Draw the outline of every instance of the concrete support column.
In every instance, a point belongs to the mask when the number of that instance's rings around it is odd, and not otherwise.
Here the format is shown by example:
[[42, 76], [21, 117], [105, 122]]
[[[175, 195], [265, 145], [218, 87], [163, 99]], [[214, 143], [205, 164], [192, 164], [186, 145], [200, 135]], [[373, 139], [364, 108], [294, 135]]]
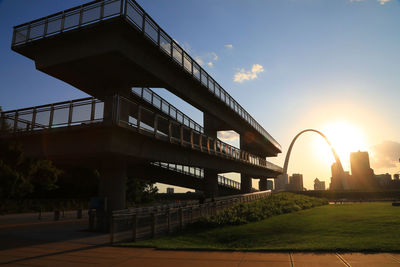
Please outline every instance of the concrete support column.
[[241, 174], [241, 193], [250, 193], [252, 188], [252, 178], [249, 176], [242, 173]]
[[[215, 170], [208, 169], [204, 169], [204, 192], [206, 197], [216, 197], [219, 195], [218, 188], [218, 172]], [[218, 125], [218, 121], [211, 115], [205, 112], [203, 116], [204, 126], [204, 133], [210, 137], [216, 139], [217, 139]]]
[[111, 159], [108, 161], [103, 163], [99, 170], [100, 175], [99, 188], [99, 197], [107, 197], [107, 213], [116, 210], [126, 209], [126, 182], [127, 178], [126, 169], [126, 163], [122, 160], [115, 160]]
[[268, 190], [268, 185], [267, 178], [260, 178], [259, 181], [259, 190], [262, 191]]
[[219, 195], [218, 188], [218, 175], [217, 171], [208, 169], [204, 169], [204, 192], [206, 197], [209, 198], [216, 197]]
[[[241, 173], [241, 192], [244, 193], [250, 193], [252, 188], [252, 178], [244, 173]], [[245, 142], [244, 141], [244, 137], [243, 139], [241, 135], [240, 138], [240, 148], [245, 150], [249, 152], [246, 148], [247, 147]]]

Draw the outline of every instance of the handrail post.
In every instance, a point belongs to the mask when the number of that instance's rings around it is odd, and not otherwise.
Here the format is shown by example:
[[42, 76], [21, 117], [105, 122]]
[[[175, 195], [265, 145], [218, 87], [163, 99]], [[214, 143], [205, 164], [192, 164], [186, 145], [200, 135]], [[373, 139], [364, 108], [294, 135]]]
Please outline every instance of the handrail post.
[[133, 214], [132, 221], [133, 221], [132, 224], [132, 241], [135, 242], [136, 242], [137, 236], [137, 214]]
[[112, 245], [114, 241], [114, 224], [113, 215], [111, 215], [110, 220], [110, 244]]
[[159, 115], [157, 114], [155, 114], [154, 119], [154, 126], [153, 124], [154, 131], [154, 137], [157, 138], [158, 123], [158, 119]]
[[53, 124], [54, 110], [54, 105], [51, 105], [50, 109], [49, 124], [49, 128], [51, 128]]
[[152, 212], [151, 215], [151, 237], [153, 238], [155, 237], [156, 225], [156, 217], [154, 212]]
[[180, 128], [180, 143], [182, 147], [184, 143], [183, 142], [183, 132], [184, 134], [183, 129], [183, 125], [181, 125]]

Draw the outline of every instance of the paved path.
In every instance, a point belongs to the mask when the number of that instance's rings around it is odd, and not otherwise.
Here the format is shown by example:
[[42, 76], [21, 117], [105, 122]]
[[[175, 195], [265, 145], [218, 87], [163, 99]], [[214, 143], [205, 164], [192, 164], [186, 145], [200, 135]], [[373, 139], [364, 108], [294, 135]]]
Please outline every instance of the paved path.
[[166, 266], [188, 266], [192, 267], [235, 266], [241, 267], [276, 266], [355, 266], [359, 267], [370, 266], [400, 266], [400, 254], [392, 254], [388, 253], [372, 254], [349, 253], [341, 254], [328, 253], [322, 254], [300, 253], [269, 253], [247, 252], [205, 252], [183, 251], [168, 251], [140, 248], [123, 248], [107, 246], [108, 235], [92, 233], [85, 231], [87, 221], [59, 222], [19, 226], [13, 226], [0, 228], [0, 265], [25, 266], [88, 266], [92, 265], [103, 266]]

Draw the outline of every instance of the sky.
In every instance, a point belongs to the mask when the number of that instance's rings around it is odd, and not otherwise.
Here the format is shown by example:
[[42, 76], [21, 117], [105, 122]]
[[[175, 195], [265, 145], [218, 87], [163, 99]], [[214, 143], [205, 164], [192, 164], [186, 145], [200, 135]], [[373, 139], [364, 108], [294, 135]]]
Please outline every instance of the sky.
[[[140, 0], [138, 2], [162, 28], [210, 73], [212, 77], [240, 103], [282, 146], [283, 153], [269, 160], [282, 166], [287, 149], [294, 136], [303, 129], [312, 128], [323, 131], [338, 149], [345, 169], [349, 171], [349, 150], [369, 151], [375, 173], [395, 173], [399, 171], [400, 145], [400, 117], [399, 112], [400, 86], [400, 2], [396, 0], [269, 0], [265, 1], [213, 0], [182, 0], [178, 1]], [[0, 4], [0, 105], [6, 110], [62, 101], [86, 96], [82, 91], [36, 70], [33, 62], [10, 49], [13, 26], [88, 2], [79, 0], [2, 0]], [[330, 150], [321, 137], [307, 132], [298, 139], [293, 149], [289, 165], [289, 173], [303, 173], [305, 187], [311, 190], [316, 177], [329, 183], [331, 174], [330, 167], [333, 161]], [[202, 113], [164, 90], [155, 90], [198, 122], [202, 124]], [[237, 135], [221, 132], [221, 138], [237, 145]]]

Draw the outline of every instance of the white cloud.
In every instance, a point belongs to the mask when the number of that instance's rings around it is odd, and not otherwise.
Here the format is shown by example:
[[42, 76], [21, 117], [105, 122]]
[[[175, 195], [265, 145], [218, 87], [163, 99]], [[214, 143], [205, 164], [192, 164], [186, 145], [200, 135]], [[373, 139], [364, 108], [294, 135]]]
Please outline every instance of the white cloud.
[[388, 2], [392, 0], [376, 0], [382, 5], [383, 5]]
[[205, 65], [204, 64], [204, 62], [202, 58], [198, 56], [196, 56], [195, 59], [195, 61], [201, 66]]
[[212, 58], [212, 60], [217, 61], [218, 60], [218, 56], [215, 52], [211, 52], [210, 55]]
[[223, 45], [227, 48], [232, 49], [233, 47], [233, 45], [231, 44], [225, 44], [227, 45]]
[[219, 131], [218, 134], [217, 133], [219, 139], [223, 141], [234, 141], [239, 140], [239, 136], [236, 132], [232, 131]]
[[361, 2], [365, 0], [363, 0], [348, 0], [351, 2]]
[[209, 62], [206, 64], [210, 67], [213, 67], [213, 62], [209, 61], [211, 62]]
[[244, 69], [239, 69], [239, 70], [234, 76], [234, 82], [238, 82], [241, 83], [246, 80], [252, 80], [256, 79], [258, 74], [264, 72], [263, 66], [259, 64], [253, 64], [252, 69], [247, 71]]

